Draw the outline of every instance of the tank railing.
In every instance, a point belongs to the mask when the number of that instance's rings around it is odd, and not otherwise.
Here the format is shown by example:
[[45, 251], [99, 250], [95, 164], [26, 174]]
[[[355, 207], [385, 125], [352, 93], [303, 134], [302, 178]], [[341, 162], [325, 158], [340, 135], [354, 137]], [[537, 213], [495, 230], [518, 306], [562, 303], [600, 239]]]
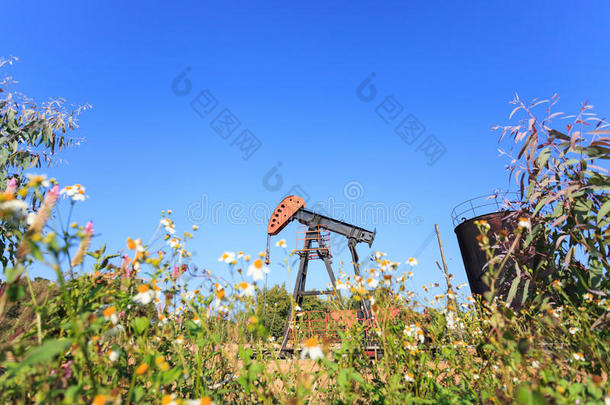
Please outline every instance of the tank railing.
[[[451, 214], [453, 225], [456, 226], [469, 219], [482, 215], [511, 209], [515, 209], [512, 202], [517, 200], [518, 194], [514, 192], [501, 192], [503, 193], [498, 193], [476, 197], [465, 201], [459, 204], [454, 207]], [[513, 201], [508, 198], [509, 196], [513, 198]]]

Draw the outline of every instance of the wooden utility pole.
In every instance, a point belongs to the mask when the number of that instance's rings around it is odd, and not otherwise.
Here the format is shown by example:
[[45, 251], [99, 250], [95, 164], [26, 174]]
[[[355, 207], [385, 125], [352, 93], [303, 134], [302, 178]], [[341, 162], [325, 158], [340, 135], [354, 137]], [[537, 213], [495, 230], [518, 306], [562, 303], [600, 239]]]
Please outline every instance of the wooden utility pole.
[[451, 292], [450, 293], [454, 296], [450, 300], [456, 311], [458, 310], [457, 304], [457, 300], [455, 294], [456, 294], [452, 287], [450, 275], [448, 271], [441, 238], [439, 230], [438, 224], [435, 224], [435, 228], [437, 236], [441, 257], [445, 276], [447, 285], [447, 293]]

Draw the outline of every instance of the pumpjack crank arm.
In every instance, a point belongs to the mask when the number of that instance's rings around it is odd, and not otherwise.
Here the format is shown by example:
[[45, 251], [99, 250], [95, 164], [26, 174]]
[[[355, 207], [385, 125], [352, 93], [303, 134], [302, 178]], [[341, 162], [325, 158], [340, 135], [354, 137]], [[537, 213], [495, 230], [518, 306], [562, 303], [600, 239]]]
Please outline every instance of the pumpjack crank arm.
[[360, 227], [316, 213], [305, 208], [304, 200], [300, 197], [292, 195], [282, 200], [271, 216], [268, 226], [268, 236], [266, 257], [265, 262], [269, 265], [269, 237], [278, 234], [286, 225], [295, 220], [309, 227], [320, 227], [346, 237], [350, 241], [355, 244], [362, 242], [366, 243], [371, 246], [375, 237], [376, 231], [370, 231]]

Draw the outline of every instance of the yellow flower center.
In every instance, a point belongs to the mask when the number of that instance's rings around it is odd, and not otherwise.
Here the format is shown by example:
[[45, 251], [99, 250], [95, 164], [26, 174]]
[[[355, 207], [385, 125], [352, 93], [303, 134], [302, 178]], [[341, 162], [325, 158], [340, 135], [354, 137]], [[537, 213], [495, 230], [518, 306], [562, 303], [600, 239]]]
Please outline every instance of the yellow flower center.
[[262, 268], [263, 264], [261, 259], [256, 259], [253, 264], [254, 264], [255, 268], [260, 269]]
[[96, 395], [92, 403], [94, 405], [103, 405], [105, 404], [107, 400], [107, 396], [105, 395], [99, 394], [97, 395]]
[[138, 292], [140, 293], [144, 293], [148, 291], [149, 291], [149, 286], [145, 284], [143, 284], [138, 287]]
[[116, 308], [113, 306], [106, 308], [103, 312], [103, 314], [105, 317], [109, 317], [116, 313]]
[[141, 363], [136, 369], [136, 374], [138, 375], [142, 375], [147, 372], [148, 368], [148, 365], [145, 363]]
[[311, 337], [305, 341], [305, 345], [307, 348], [311, 348], [317, 346], [318, 344], [318, 339], [315, 337]]

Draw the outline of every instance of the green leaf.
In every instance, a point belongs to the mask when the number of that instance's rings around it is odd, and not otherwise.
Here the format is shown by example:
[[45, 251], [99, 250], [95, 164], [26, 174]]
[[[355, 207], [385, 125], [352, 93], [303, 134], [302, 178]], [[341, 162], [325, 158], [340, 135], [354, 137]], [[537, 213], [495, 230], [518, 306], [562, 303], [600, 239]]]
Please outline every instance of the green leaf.
[[250, 348], [245, 348], [241, 345], [238, 349], [239, 357], [244, 361], [246, 365], [250, 363], [252, 360], [253, 350]]
[[134, 402], [136, 403], [140, 403], [140, 399], [144, 396], [145, 392], [144, 387], [140, 386], [139, 386], [134, 389]]
[[168, 384], [172, 382], [177, 381], [181, 373], [182, 369], [178, 367], [175, 367], [171, 369], [163, 372], [162, 375], [161, 380], [162, 384]]
[[137, 335], [141, 335], [145, 332], [149, 325], [149, 320], [145, 317], [140, 317], [133, 319], [132, 323], [135, 331]]
[[589, 283], [592, 288], [597, 289], [601, 286], [603, 278], [604, 272], [604, 268], [601, 261], [598, 259], [592, 259], [589, 264], [589, 276], [590, 274]]
[[7, 162], [10, 154], [8, 150], [3, 148], [1, 149], [0, 150], [0, 166], [4, 166]]
[[604, 217], [610, 213], [610, 200], [608, 200], [602, 205], [597, 215], [597, 223], [599, 226], [601, 222]]
[[553, 209], [552, 217], [556, 218], [562, 215], [563, 213], [563, 204], [561, 203], [557, 203], [559, 204], [556, 204], [554, 211]]
[[57, 339], [53, 340], [49, 340], [31, 350], [27, 358], [23, 361], [20, 364], [17, 368], [11, 371], [12, 374], [15, 374], [25, 367], [39, 364], [51, 360], [71, 346], [72, 342], [72, 339]]
[[571, 261], [574, 251], [574, 246], [572, 246], [567, 252], [566, 256], [564, 260], [564, 266], [567, 267], [570, 265]]
[[507, 299], [507, 303], [510, 305], [514, 299], [516, 294], [517, 293], [520, 282], [520, 278], [519, 277], [515, 277], [512, 283], [508, 293]]
[[21, 299], [25, 296], [25, 286], [24, 286], [20, 284], [11, 284], [7, 291], [7, 295], [10, 301], [15, 302]]
[[18, 265], [16, 267], [12, 268], [7, 268], [5, 271], [6, 283], [10, 284], [16, 281], [18, 278], [25, 270], [22, 266]]
[[523, 288], [523, 293], [521, 301], [522, 306], [525, 303], [528, 298], [528, 297], [530, 290], [530, 281], [532, 281], [528, 278], [527, 280], [526, 278], [525, 284]]
[[542, 405], [546, 404], [546, 402], [543, 395], [542, 395], [537, 391], [532, 391], [531, 387], [527, 383], [523, 383], [519, 385], [516, 391], [516, 403], [519, 405]]
[[560, 164], [560, 168], [564, 169], [568, 166], [580, 163], [580, 160], [578, 159], [572, 158], [570, 159], [569, 159]]
[[532, 215], [534, 216], [538, 215], [537, 214], [540, 210], [542, 208], [546, 205], [546, 203], [550, 198], [550, 196], [546, 196], [540, 200], [537, 205]]
[[581, 212], [586, 213], [590, 211], [592, 207], [592, 201], [590, 200], [577, 200], [574, 206], [574, 210], [577, 211]]
[[72, 385], [65, 390], [64, 395], [64, 396], [66, 403], [77, 403], [77, 396], [79, 393], [81, 387], [78, 385]]
[[347, 381], [349, 371], [346, 369], [341, 369], [337, 378], [337, 383], [339, 387], [340, 387], [344, 386]]
[[571, 395], [575, 396], [579, 394], [584, 391], [585, 386], [581, 383], [573, 383], [568, 386], [568, 390]]
[[541, 167], [545, 167], [549, 159], [551, 152], [549, 147], [545, 147], [547, 148], [542, 149], [539, 154], [537, 159], [538, 167], [543, 168]]
[[248, 369], [248, 377], [250, 381], [252, 381], [256, 380], [263, 370], [264, 368], [262, 364], [253, 362], [249, 368]]

